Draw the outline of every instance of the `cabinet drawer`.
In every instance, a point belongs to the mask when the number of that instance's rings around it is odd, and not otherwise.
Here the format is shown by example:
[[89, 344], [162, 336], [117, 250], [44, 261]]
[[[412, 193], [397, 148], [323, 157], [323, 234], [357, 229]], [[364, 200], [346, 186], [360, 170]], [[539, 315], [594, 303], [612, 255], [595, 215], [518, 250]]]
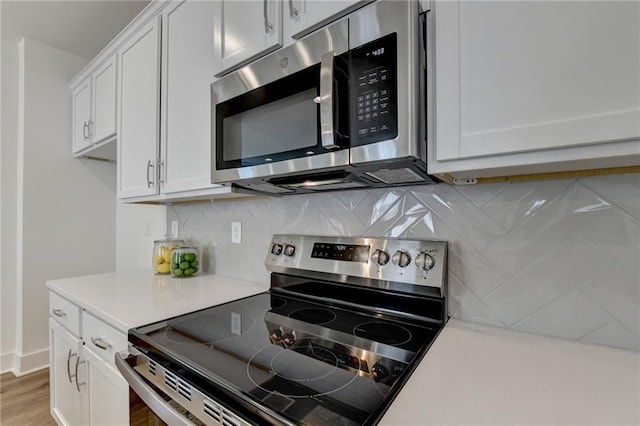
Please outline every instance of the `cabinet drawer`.
[[57, 293], [49, 292], [49, 298], [50, 316], [72, 333], [77, 337], [80, 337], [80, 308], [71, 302], [56, 294]]
[[103, 360], [110, 366], [115, 369], [114, 358], [116, 352], [127, 350], [127, 336], [101, 320], [84, 311], [83, 314], [83, 323], [82, 338], [85, 343], [85, 348], [89, 349], [95, 354]]

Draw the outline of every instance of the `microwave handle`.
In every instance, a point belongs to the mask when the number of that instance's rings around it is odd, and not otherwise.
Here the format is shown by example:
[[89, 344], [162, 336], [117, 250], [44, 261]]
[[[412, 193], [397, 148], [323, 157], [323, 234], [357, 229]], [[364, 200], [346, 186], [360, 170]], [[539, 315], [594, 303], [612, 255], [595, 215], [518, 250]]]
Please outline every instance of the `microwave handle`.
[[320, 96], [314, 98], [314, 102], [318, 103], [320, 108], [320, 120], [321, 142], [323, 148], [330, 149], [340, 148], [335, 143], [334, 129], [333, 124], [333, 102], [334, 52], [331, 51], [324, 54], [321, 59], [320, 78]]

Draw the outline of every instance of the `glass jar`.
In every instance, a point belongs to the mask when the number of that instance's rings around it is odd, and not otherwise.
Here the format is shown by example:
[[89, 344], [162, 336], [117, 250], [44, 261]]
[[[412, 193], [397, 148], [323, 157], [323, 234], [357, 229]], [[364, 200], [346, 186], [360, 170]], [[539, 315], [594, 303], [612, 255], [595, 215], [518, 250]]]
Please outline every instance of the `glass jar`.
[[171, 275], [175, 278], [189, 278], [197, 275], [200, 267], [198, 251], [196, 247], [188, 246], [182, 246], [173, 250], [172, 254], [171, 269]]
[[176, 239], [165, 239], [154, 241], [152, 260], [153, 269], [155, 274], [160, 275], [165, 275], [170, 273], [171, 254], [174, 249], [184, 245], [184, 240]]

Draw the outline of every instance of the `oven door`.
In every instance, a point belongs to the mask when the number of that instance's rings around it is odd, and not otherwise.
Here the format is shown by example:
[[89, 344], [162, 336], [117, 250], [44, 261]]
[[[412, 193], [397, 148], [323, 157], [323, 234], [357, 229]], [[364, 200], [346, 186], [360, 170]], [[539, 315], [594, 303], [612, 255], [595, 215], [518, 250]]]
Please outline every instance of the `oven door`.
[[222, 78], [212, 84], [212, 183], [222, 183], [262, 177], [321, 170], [347, 166], [349, 162], [349, 118], [348, 23], [343, 20], [305, 38], [286, 48], [273, 53]]
[[195, 424], [185, 416], [185, 413], [165, 398], [160, 393], [155, 391], [134, 369], [137, 359], [135, 355], [131, 355], [125, 358], [118, 352], [115, 356], [115, 362], [116, 366], [129, 385], [130, 400], [129, 415], [131, 425], [157, 425], [159, 426], [170, 425], [193, 426]]

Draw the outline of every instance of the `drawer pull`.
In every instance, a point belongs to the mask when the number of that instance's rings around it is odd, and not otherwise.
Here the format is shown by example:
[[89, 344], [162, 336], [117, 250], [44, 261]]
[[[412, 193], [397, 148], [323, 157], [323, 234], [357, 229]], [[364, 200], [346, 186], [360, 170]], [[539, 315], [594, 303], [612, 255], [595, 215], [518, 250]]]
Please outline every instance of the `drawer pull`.
[[91, 340], [94, 345], [103, 350], [106, 350], [111, 347], [111, 344], [108, 343], [101, 338], [97, 338], [91, 337]]
[[58, 308], [54, 308], [52, 311], [55, 316], [60, 317], [64, 317], [68, 314], [63, 310]]

